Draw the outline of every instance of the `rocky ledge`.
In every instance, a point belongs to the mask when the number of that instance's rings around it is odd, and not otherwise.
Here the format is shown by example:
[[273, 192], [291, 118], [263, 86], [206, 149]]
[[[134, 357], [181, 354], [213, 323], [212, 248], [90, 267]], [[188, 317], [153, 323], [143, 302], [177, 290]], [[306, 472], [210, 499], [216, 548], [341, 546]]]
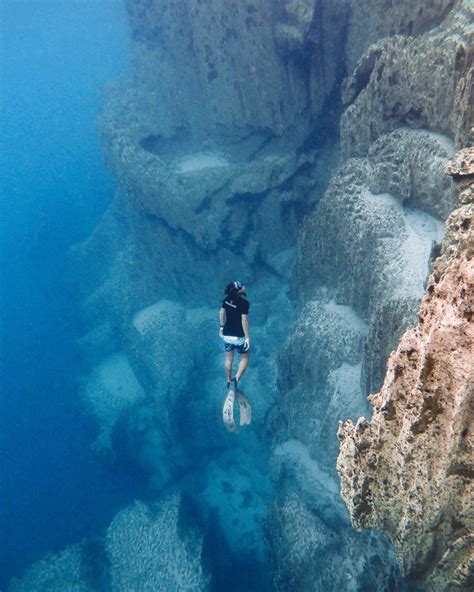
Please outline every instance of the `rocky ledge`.
[[473, 589], [474, 575], [473, 449], [472, 413], [474, 396], [472, 376], [474, 329], [473, 322], [474, 300], [474, 238], [472, 228], [474, 209], [472, 197], [473, 149], [466, 149], [457, 153], [445, 169], [453, 178], [461, 197], [461, 206], [452, 213], [446, 223], [446, 235], [441, 254], [436, 263], [420, 308], [418, 324], [405, 332], [396, 351], [389, 358], [385, 381], [380, 392], [368, 398], [375, 411], [370, 422], [361, 416], [355, 424], [350, 420], [340, 425], [338, 433], [341, 445], [338, 463], [343, 498], [350, 512], [352, 523], [358, 529], [370, 527], [384, 532], [392, 541], [397, 551], [399, 562], [406, 575], [420, 581], [425, 589], [439, 591]]

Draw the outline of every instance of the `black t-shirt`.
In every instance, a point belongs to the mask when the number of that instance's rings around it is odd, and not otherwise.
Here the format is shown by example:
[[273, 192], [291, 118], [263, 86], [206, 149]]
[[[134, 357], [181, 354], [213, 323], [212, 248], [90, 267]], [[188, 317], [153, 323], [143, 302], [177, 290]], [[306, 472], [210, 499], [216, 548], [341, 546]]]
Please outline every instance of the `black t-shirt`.
[[248, 314], [250, 304], [245, 298], [241, 297], [229, 298], [223, 299], [222, 308], [224, 308], [226, 313], [226, 323], [223, 331], [224, 335], [243, 337], [245, 336], [242, 325], [242, 315]]

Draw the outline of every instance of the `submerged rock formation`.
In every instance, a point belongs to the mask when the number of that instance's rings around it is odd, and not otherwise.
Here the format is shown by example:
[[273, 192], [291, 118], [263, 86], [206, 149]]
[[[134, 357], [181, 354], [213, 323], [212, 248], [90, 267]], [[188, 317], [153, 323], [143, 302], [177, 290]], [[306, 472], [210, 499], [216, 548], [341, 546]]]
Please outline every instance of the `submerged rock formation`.
[[[340, 63], [326, 52], [311, 57], [283, 47], [273, 33], [291, 17], [269, 0], [244, 3], [130, 1], [126, 2], [130, 25], [132, 58], [130, 78], [110, 84], [98, 126], [106, 161], [117, 181], [117, 193], [102, 222], [91, 237], [74, 251], [77, 266], [88, 271], [80, 294], [86, 329], [80, 345], [92, 369], [81, 389], [85, 406], [97, 419], [99, 435], [94, 447], [109, 460], [127, 460], [143, 468], [149, 477], [149, 495], [159, 498], [171, 491], [186, 491], [194, 500], [202, 520], [208, 524], [205, 548], [213, 548], [213, 539], [221, 537], [224, 544], [213, 551], [214, 583], [231, 577], [235, 563], [247, 556], [245, 571], [258, 574], [250, 584], [242, 572], [234, 585], [261, 590], [269, 586], [261, 524], [273, 492], [266, 465], [265, 417], [277, 398], [276, 352], [287, 336], [294, 315], [286, 291], [301, 221], [324, 191], [335, 156], [334, 123], [322, 125], [320, 119], [325, 102], [341, 81]], [[225, 390], [221, 342], [217, 339], [218, 311], [223, 288], [232, 278], [241, 278], [250, 289], [252, 340], [256, 345], [243, 387], [253, 406], [253, 426], [237, 440], [226, 433], [220, 416]], [[338, 39], [344, 34], [342, 13], [334, 20]], [[331, 47], [335, 39], [324, 39], [318, 31], [319, 45]], [[320, 131], [316, 142], [310, 137], [316, 124]], [[117, 381], [110, 380], [110, 369], [117, 371]], [[322, 70], [328, 74], [324, 84], [320, 84]], [[122, 381], [124, 391], [115, 388]]]
[[464, 166], [447, 165], [451, 175], [470, 178], [471, 200], [451, 214], [447, 221], [447, 232], [440, 257], [436, 262], [418, 314], [418, 325], [404, 334], [396, 351], [389, 358], [385, 380], [380, 392], [369, 397], [375, 413], [369, 423], [363, 416], [356, 423], [346, 422], [339, 429], [341, 448], [338, 465], [343, 497], [350, 511], [352, 522], [358, 528], [371, 527], [385, 532], [394, 543], [404, 572], [421, 580], [429, 590], [471, 589], [474, 584], [474, 511], [472, 507], [474, 492], [473, 440], [474, 298], [474, 150], [470, 149]]
[[[354, 535], [343, 512], [339, 520], [328, 516], [328, 495], [320, 494], [313, 475], [326, 474], [334, 480], [338, 444], [336, 433], [339, 419], [368, 414], [365, 397], [382, 386], [387, 358], [408, 326], [416, 324], [418, 306], [424, 293], [430, 266], [439, 252], [443, 234], [442, 223], [457, 205], [443, 169], [456, 148], [471, 143], [471, 101], [468, 88], [472, 82], [472, 13], [467, 2], [441, 2], [391, 6], [389, 10], [381, 3], [356, 3], [348, 21], [347, 65], [355, 67], [343, 84], [342, 97], [345, 107], [341, 120], [341, 147], [342, 161], [314, 212], [303, 223], [291, 290], [299, 311], [295, 328], [279, 360], [280, 400], [270, 419], [276, 442], [272, 459], [280, 494], [271, 518], [280, 525], [270, 541], [275, 566], [285, 565], [285, 572], [297, 579], [290, 589], [309, 590], [326, 584], [323, 566], [330, 562], [330, 551], [322, 558], [295, 553], [298, 543], [285, 516], [298, 495], [299, 516], [311, 516], [312, 530], [330, 530], [340, 541], [339, 553]], [[353, 456], [345, 479], [345, 498], [356, 513], [374, 513], [363, 525], [374, 526], [394, 540], [403, 535], [414, 552], [424, 532], [437, 529], [435, 503], [431, 523], [418, 522], [415, 512], [406, 531], [390, 529], [385, 510], [393, 504], [405, 509], [410, 503], [411, 482], [387, 480], [393, 487], [383, 485], [385, 470], [400, 475], [400, 468], [382, 464], [386, 469], [366, 466], [380, 458], [375, 443], [378, 423], [373, 427], [373, 444], [363, 438], [364, 422], [360, 425], [361, 452], [352, 446]], [[358, 540], [359, 560], [364, 570], [351, 569], [352, 584], [334, 584], [334, 589], [364, 589], [363, 574], [371, 571], [377, 590], [424, 585], [425, 589], [449, 589], [459, 578], [453, 573], [445, 575], [445, 586], [432, 587], [420, 565], [434, 559], [428, 552], [436, 547], [437, 535], [432, 534], [425, 553], [407, 569], [402, 559], [403, 578], [364, 563], [373, 542]], [[425, 464], [425, 475], [437, 471], [430, 463], [436, 448], [435, 439], [426, 446], [426, 455], [411, 464], [415, 481], [418, 463]], [[440, 538], [456, 539], [456, 524], [442, 518], [439, 511]], [[428, 515], [432, 491], [417, 480], [418, 494]], [[469, 498], [454, 488], [449, 495], [459, 494], [458, 508]], [[385, 434], [395, 451], [400, 440]], [[351, 557], [346, 551], [342, 564], [351, 565]], [[449, 385], [445, 385], [446, 396], [455, 399]], [[282, 456], [280, 450], [290, 448], [295, 453]], [[469, 349], [459, 353], [466, 364]], [[365, 459], [361, 468], [357, 463], [358, 453]], [[465, 409], [458, 410], [465, 423], [467, 418]], [[374, 539], [379, 546], [378, 556], [384, 540]], [[279, 581], [277, 588], [285, 591], [285, 584]], [[357, 56], [358, 47], [366, 53]]]
[[[97, 418], [96, 450], [109, 461], [128, 459], [149, 475], [148, 503], [138, 502], [119, 513], [98, 543], [77, 545], [31, 568], [13, 591], [54, 589], [57, 580], [76, 590], [225, 589], [294, 591], [410, 591], [420, 584], [445, 590], [466, 585], [467, 480], [466, 415], [461, 383], [467, 352], [467, 328], [450, 353], [446, 349], [465, 324], [467, 277], [467, 205], [452, 215], [457, 202], [443, 169], [456, 150], [471, 143], [472, 17], [468, 0], [442, 0], [406, 2], [303, 0], [224, 2], [196, 0], [127, 0], [132, 56], [129, 78], [110, 84], [98, 126], [106, 161], [117, 182], [117, 193], [97, 230], [72, 254], [77, 267], [84, 271], [79, 294], [86, 329], [80, 343], [90, 369], [80, 388], [85, 408]], [[225, 389], [217, 316], [223, 286], [234, 277], [247, 283], [251, 302], [252, 364], [243, 381], [254, 411], [253, 424], [235, 438], [220, 422]], [[440, 251], [446, 218], [449, 228], [423, 306], [423, 326], [411, 331], [394, 358], [382, 392], [370, 401], [377, 407], [373, 422], [345, 423], [340, 468], [344, 494], [355, 526], [373, 526], [385, 533], [355, 531], [340, 496], [336, 470], [338, 421], [369, 413], [366, 396], [382, 387], [388, 357], [408, 327], [415, 325], [429, 270]], [[449, 169], [462, 186], [462, 204], [470, 200], [463, 159]], [[382, 425], [387, 456], [373, 452]], [[193, 499], [193, 510], [183, 514], [181, 493]], [[418, 389], [409, 409], [404, 385]], [[445, 449], [439, 458], [432, 452], [438, 437]], [[442, 306], [452, 324], [438, 322]], [[186, 523], [195, 513], [201, 526]], [[180, 557], [178, 571], [169, 558]], [[389, 539], [399, 553], [401, 570]], [[453, 384], [441, 384], [448, 373]]]
[[118, 513], [107, 530], [104, 536], [72, 546], [33, 565], [20, 580], [12, 582], [10, 592], [63, 592], [67, 591], [88, 592], [102, 592], [107, 589], [116, 592], [143, 592], [187, 590], [191, 592], [203, 592], [208, 590], [209, 577], [203, 570], [201, 563], [202, 535], [190, 526], [188, 515], [184, 518], [188, 523], [186, 536], [178, 526], [183, 503], [179, 496], [174, 496], [158, 505], [137, 502]]

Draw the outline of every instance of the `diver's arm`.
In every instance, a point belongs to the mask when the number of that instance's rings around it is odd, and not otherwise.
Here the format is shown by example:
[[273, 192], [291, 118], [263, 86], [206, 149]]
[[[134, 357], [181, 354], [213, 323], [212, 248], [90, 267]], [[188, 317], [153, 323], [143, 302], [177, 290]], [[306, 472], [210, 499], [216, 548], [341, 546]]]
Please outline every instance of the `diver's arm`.
[[220, 329], [219, 334], [222, 335], [226, 320], [226, 313], [224, 308], [221, 308], [219, 312], [220, 325]]
[[248, 315], [246, 314], [242, 314], [242, 326], [244, 333], [246, 341], [247, 339], [248, 345], [250, 345], [249, 328], [249, 324]]

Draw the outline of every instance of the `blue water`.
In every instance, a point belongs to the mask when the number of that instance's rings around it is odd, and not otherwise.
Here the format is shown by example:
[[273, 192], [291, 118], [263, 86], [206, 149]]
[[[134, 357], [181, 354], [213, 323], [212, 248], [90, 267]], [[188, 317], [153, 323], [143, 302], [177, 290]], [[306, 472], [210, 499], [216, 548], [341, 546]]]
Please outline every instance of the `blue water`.
[[107, 81], [126, 72], [127, 40], [126, 22], [122, 0], [79, 1], [64, 0], [60, 2], [3, 0], [1, 4], [1, 95], [2, 105], [1, 140], [0, 235], [1, 271], [0, 316], [1, 327], [0, 498], [0, 589], [4, 589], [8, 580], [49, 551], [58, 550], [108, 523], [117, 510], [134, 497], [141, 481], [109, 469], [90, 452], [94, 427], [78, 410], [76, 380], [82, 369], [75, 343], [80, 330], [77, 311], [68, 284], [69, 275], [67, 253], [70, 246], [89, 235], [114, 193], [114, 182], [105, 169], [94, 124], [101, 103], [100, 90]]

